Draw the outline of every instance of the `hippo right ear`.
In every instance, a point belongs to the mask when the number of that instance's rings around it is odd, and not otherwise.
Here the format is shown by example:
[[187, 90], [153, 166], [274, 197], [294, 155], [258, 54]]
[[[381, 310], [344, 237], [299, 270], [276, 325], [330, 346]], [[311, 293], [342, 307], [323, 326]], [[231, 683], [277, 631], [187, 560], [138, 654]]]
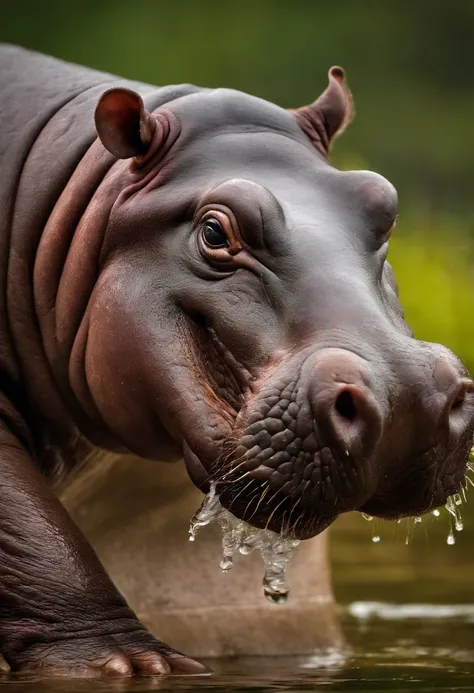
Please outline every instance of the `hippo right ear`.
[[316, 148], [327, 157], [331, 140], [343, 131], [352, 118], [353, 114], [353, 107], [351, 94], [345, 82], [345, 73], [341, 67], [333, 66], [328, 72], [329, 84], [325, 91], [311, 104], [292, 111], [300, 126], [311, 140]]
[[107, 91], [101, 96], [95, 111], [95, 124], [100, 140], [106, 149], [118, 158], [123, 159], [139, 156], [146, 154], [152, 139], [156, 125], [156, 121], [151, 114], [146, 111], [143, 101], [138, 93], [124, 88], [114, 88]]

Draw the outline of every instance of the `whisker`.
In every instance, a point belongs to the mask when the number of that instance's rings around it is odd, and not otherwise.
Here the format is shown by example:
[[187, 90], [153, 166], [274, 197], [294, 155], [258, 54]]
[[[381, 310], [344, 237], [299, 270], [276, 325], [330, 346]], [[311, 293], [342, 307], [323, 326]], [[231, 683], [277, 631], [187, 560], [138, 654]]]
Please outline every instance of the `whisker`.
[[[242, 516], [244, 518], [246, 518], [247, 512], [251, 504], [257, 497], [257, 495], [253, 495], [255, 496], [252, 496], [247, 505]], [[249, 520], [245, 519], [246, 522], [249, 522], [247, 521]]]
[[[237, 479], [234, 480], [230, 483], [234, 484], [237, 484], [250, 475], [251, 475], [251, 471], [247, 471], [247, 472]], [[257, 481], [256, 479], [253, 480]]]
[[239, 497], [252, 483], [256, 482], [256, 480], [251, 478], [250, 482], [243, 487], [232, 500], [230, 504], [229, 505], [228, 510], [231, 511], [232, 506]]
[[278, 495], [281, 491], [280, 487], [279, 489], [277, 489], [273, 495], [268, 501], [268, 505], [272, 505], [271, 504], [273, 501]]
[[254, 515], [255, 515], [259, 508], [262, 502], [270, 489], [269, 482], [267, 481], [265, 482], [266, 486], [260, 496], [260, 498], [256, 507], [252, 514], [249, 518], [248, 521], [250, 521]]
[[281, 523], [281, 528], [280, 533], [281, 535], [285, 535], [286, 531], [285, 517], [286, 517], [287, 512], [286, 509], [283, 513]]
[[240, 463], [235, 466], [233, 466], [229, 469], [226, 469], [223, 474], [219, 477], [213, 479], [217, 483], [218, 483], [233, 473], [234, 473], [240, 468], [247, 462], [248, 462], [248, 458], [243, 459], [243, 457], [236, 459], [235, 462]]
[[274, 515], [278, 509], [283, 503], [287, 501], [288, 497], [286, 495], [275, 508], [270, 515], [268, 519], [266, 524], [265, 529], [268, 529], [268, 525], [269, 525]]
[[302, 498], [303, 497], [299, 496], [296, 502], [293, 506], [290, 512], [288, 519], [288, 525], [286, 529], [289, 531], [290, 531], [291, 527], [291, 517], [293, 513], [299, 504]]
[[304, 517], [302, 513], [296, 520], [292, 527], [292, 532], [296, 532], [296, 529], [299, 523], [303, 521]]

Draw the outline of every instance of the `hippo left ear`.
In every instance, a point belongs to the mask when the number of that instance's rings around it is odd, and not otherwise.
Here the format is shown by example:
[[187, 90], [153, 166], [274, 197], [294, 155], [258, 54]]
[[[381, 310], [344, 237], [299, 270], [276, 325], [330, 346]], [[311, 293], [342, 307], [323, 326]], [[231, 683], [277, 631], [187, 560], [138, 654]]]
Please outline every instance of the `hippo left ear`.
[[118, 158], [123, 159], [139, 156], [146, 154], [152, 139], [156, 124], [156, 120], [146, 110], [142, 99], [138, 93], [124, 88], [114, 88], [105, 92], [100, 98], [95, 111], [95, 123], [99, 137], [106, 149]]
[[300, 126], [319, 150], [327, 157], [329, 148], [332, 139], [343, 131], [350, 121], [353, 115], [352, 98], [345, 81], [344, 71], [341, 67], [335, 66], [328, 71], [329, 83], [326, 89], [313, 104], [292, 110]]

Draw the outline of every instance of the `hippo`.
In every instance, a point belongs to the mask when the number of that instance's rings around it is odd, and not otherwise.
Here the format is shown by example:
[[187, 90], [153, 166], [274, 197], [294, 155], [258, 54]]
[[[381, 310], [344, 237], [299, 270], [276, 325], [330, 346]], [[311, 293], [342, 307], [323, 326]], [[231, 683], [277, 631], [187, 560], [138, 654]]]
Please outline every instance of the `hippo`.
[[351, 98], [341, 67], [330, 69], [328, 88], [311, 104], [290, 110], [238, 91], [182, 85], [158, 88], [73, 65], [6, 44], [0, 48], [1, 243], [0, 372], [0, 465], [2, 484], [0, 511], [0, 648], [6, 669], [67, 675], [206, 674], [206, 666], [157, 639], [138, 619], [59, 497], [60, 490], [103, 454], [134, 456], [172, 471], [157, 463], [183, 460], [188, 478], [204, 494], [214, 482], [224, 507], [251, 524], [302, 539], [318, 536], [342, 513], [354, 510], [387, 519], [424, 514], [461, 488], [474, 432], [474, 384], [461, 362], [445, 347], [416, 340], [404, 319], [394, 275], [387, 260], [388, 242], [397, 218], [397, 191], [382, 175], [367, 171], [339, 171], [328, 162], [330, 144], [351, 120]]

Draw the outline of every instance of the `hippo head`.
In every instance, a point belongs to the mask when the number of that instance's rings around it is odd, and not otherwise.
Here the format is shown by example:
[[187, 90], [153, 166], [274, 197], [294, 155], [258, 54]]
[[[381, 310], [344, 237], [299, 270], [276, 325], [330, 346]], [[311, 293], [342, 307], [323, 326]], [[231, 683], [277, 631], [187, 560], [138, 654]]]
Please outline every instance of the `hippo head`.
[[441, 504], [462, 486], [474, 429], [474, 385], [459, 360], [445, 347], [416, 340], [405, 322], [392, 269], [386, 259], [389, 239], [397, 216], [397, 192], [385, 178], [368, 171], [339, 171], [328, 163], [328, 145], [350, 119], [351, 101], [341, 68], [331, 68], [328, 89], [311, 105], [291, 111], [234, 90], [195, 90], [148, 114], [139, 95], [121, 88], [104, 93], [96, 109], [96, 126], [103, 145], [118, 158], [107, 179], [113, 197], [89, 319], [87, 385], [102, 419], [126, 447], [145, 457], [163, 459], [164, 451], [183, 454], [190, 477], [205, 492], [214, 479], [223, 504], [251, 524], [307, 538], [325, 529], [342, 511], [359, 510], [385, 519], [421, 514]]

